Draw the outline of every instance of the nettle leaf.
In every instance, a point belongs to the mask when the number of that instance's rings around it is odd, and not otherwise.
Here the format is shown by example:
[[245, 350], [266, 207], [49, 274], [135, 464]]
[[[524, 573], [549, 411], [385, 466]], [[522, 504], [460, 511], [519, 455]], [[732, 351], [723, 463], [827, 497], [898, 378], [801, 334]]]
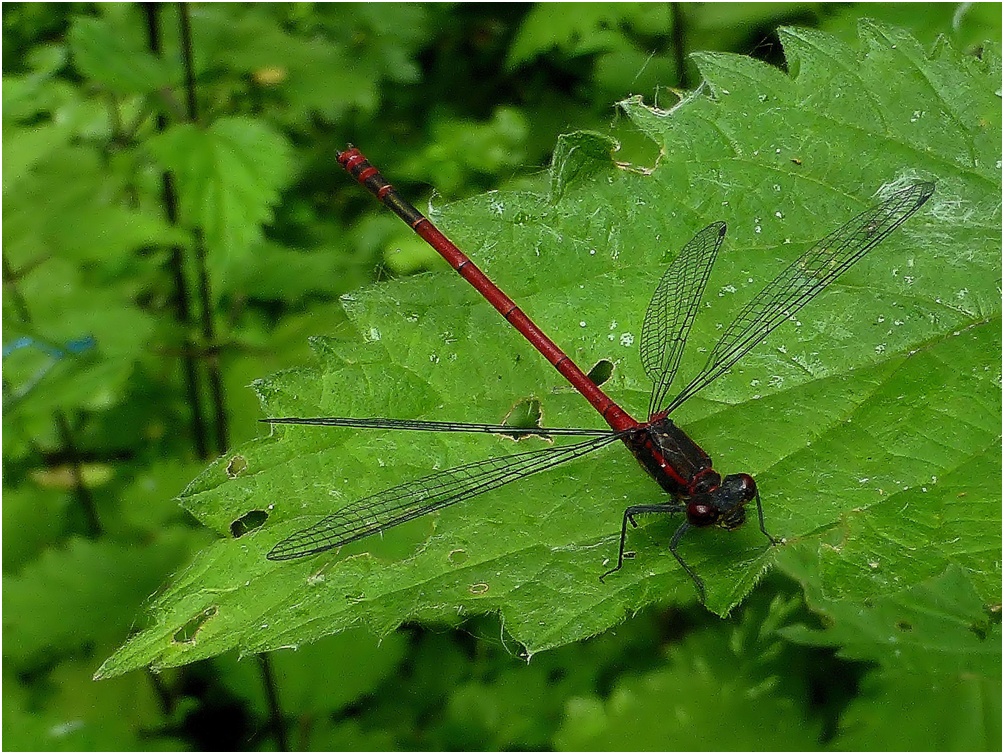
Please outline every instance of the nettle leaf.
[[271, 206], [279, 200], [279, 192], [291, 175], [291, 151], [286, 139], [263, 123], [245, 118], [221, 118], [205, 129], [191, 124], [176, 125], [150, 140], [150, 148], [157, 159], [177, 176], [181, 210], [185, 222], [202, 227], [209, 249], [217, 255], [213, 262], [222, 272], [232, 265], [239, 265], [262, 237], [261, 226], [272, 219]]
[[[906, 589], [952, 562], [964, 567], [984, 600], [999, 599], [999, 583], [988, 580], [998, 555], [986, 546], [985, 522], [999, 506], [993, 484], [956, 471], [970, 467], [999, 480], [999, 457], [987, 453], [999, 440], [1000, 282], [999, 55], [975, 61], [943, 47], [931, 58], [897, 30], [863, 24], [861, 52], [818, 33], [790, 29], [782, 34], [793, 76], [732, 54], [698, 57], [708, 85], [669, 112], [627, 100], [622, 109], [661, 149], [654, 170], [613, 163], [600, 136], [576, 133], [558, 143], [549, 194], [493, 192], [437, 211], [433, 219], [586, 370], [604, 358], [615, 366], [604, 389], [630, 411], [643, 412], [650, 388], [636, 351], [645, 306], [668, 262], [695, 232], [715, 219], [728, 221], [729, 231], [682, 364], [684, 378], [700, 367], [718, 332], [762, 286], [809, 245], [908, 180], [936, 180], [938, 191], [922, 210], [722, 379], [685, 404], [673, 417], [712, 455], [721, 472], [746, 471], [758, 477], [770, 530], [787, 542], [772, 549], [756, 527], [692, 532], [681, 551], [707, 584], [709, 608], [723, 615], [738, 603], [777, 559], [797, 579], [816, 574], [829, 590]], [[383, 635], [405, 621], [456, 622], [471, 614], [494, 613], [528, 655], [606, 630], [649, 603], [692, 602], [696, 590], [666, 549], [677, 522], [657, 516], [629, 535], [637, 557], [604, 584], [598, 580], [616, 554], [622, 509], [666, 500], [629, 454], [617, 446], [333, 552], [298, 561], [273, 564], [264, 557], [278, 541], [355, 499], [450, 466], [512, 451], [515, 443], [501, 438], [276, 426], [270, 436], [243, 446], [216, 462], [186, 489], [181, 502], [204, 523], [229, 538], [206, 550], [152, 605], [153, 623], [106, 662], [99, 674], [185, 663], [236, 647], [247, 652], [294, 646], [361, 624]], [[318, 364], [258, 381], [265, 416], [389, 416], [499, 422], [523, 399], [540, 400], [544, 426], [602, 426], [581, 397], [464, 283], [445, 273], [394, 281], [342, 299], [359, 335], [355, 343], [315, 338]], [[857, 519], [875, 522], [883, 569], [870, 585], [823, 561], [820, 551]], [[903, 554], [894, 530], [904, 506], [940, 545]], [[182, 642], [176, 632], [198, 617], [198, 629]], [[544, 447], [541, 439], [527, 439], [517, 449]]]

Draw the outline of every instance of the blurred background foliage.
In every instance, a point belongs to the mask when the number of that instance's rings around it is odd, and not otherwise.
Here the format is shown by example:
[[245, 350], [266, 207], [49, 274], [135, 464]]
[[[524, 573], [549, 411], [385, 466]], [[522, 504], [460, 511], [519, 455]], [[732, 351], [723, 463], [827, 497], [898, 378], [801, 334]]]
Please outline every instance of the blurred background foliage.
[[[388, 4], [170, 5], [5, 4], [3, 8], [3, 398], [4, 746], [9, 749], [284, 748], [356, 749], [771, 748], [930, 746], [924, 727], [915, 741], [890, 733], [899, 716], [867, 711], [867, 664], [784, 639], [781, 626], [817, 623], [794, 586], [775, 577], [728, 622], [701, 611], [646, 611], [605, 635], [522, 662], [492, 619], [473, 619], [460, 630], [410, 625], [381, 643], [361, 630], [270, 657], [223, 657], [157, 675], [137, 673], [95, 684], [93, 670], [127, 635], [149, 596], [211, 538], [172, 500], [207, 463], [230, 446], [265, 432], [250, 384], [254, 378], [309, 361], [308, 335], [345, 333], [338, 297], [367, 283], [436, 266], [430, 251], [340, 172], [333, 155], [348, 142], [358, 143], [420, 207], [500, 188], [539, 187], [558, 134], [589, 128], [619, 138], [625, 158], [652, 162], [651, 145], [617, 117], [613, 104], [634, 93], [666, 108], [699, 83], [687, 55], [696, 50], [728, 50], [785, 66], [774, 29], [782, 23], [815, 26], [855, 44], [857, 19], [864, 15], [906, 27], [928, 47], [941, 35], [972, 55], [1001, 34], [1000, 4]], [[960, 727], [935, 748], [983, 748], [982, 725]], [[987, 689], [988, 728], [1000, 734], [999, 687]], [[925, 712], [949, 720], [953, 709]]]

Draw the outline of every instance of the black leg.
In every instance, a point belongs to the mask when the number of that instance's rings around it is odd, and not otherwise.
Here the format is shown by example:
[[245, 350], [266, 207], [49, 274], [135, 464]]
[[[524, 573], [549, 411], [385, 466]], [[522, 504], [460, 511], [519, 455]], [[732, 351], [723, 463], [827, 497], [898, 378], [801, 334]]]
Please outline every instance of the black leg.
[[768, 539], [772, 545], [778, 545], [779, 541], [777, 540], [768, 533], [765, 528], [764, 516], [759, 491], [757, 491], [755, 499], [756, 503], [759, 521], [759, 527], [761, 531]]
[[637, 525], [634, 520], [634, 515], [649, 513], [663, 513], [668, 514], [681, 513], [686, 510], [686, 504], [670, 503], [668, 504], [655, 504], [631, 506], [624, 510], [621, 530], [617, 565], [599, 577], [602, 583], [606, 577], [621, 569], [625, 555], [626, 531], [629, 521], [633, 527]]
[[670, 551], [676, 559], [693, 581], [698, 590], [700, 603], [704, 606], [705, 600], [705, 588], [702, 579], [690, 568], [677, 551], [677, 547], [682, 537], [692, 526], [687, 522], [684, 522], [677, 530], [671, 539], [669, 547]]

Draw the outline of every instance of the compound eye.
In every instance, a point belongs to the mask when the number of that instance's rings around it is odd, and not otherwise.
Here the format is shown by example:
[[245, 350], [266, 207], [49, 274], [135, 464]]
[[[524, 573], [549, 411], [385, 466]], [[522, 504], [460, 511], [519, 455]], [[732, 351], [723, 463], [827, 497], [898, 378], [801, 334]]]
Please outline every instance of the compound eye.
[[737, 474], [742, 484], [741, 493], [741, 497], [744, 502], [747, 502], [754, 499], [757, 493], [757, 487], [754, 478], [747, 474]]
[[691, 501], [688, 505], [687, 510], [687, 518], [689, 523], [696, 527], [708, 526], [714, 523], [718, 516], [718, 510], [714, 506], [704, 502]]
[[756, 498], [757, 492], [757, 486], [755, 480], [749, 475], [744, 473], [728, 475], [721, 489], [725, 499], [729, 500], [729, 505], [737, 503], [744, 504]]

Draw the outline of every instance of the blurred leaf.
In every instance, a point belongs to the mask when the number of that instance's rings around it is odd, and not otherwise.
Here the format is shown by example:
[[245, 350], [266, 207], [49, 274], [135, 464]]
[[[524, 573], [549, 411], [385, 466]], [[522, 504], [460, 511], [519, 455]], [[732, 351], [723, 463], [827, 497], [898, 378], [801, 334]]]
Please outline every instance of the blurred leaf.
[[[803, 314], [806, 323], [783, 327], [731, 374], [685, 406], [678, 418], [726, 471], [737, 467], [758, 475], [771, 529], [791, 541], [788, 548], [770, 549], [753, 525], [733, 533], [695, 532], [682, 553], [707, 582], [711, 609], [724, 614], [745, 596], [781, 551], [816, 546], [835, 532], [847, 510], [893, 507], [892, 489], [918, 490], [998, 443], [999, 389], [984, 366], [999, 356], [999, 221], [1000, 173], [994, 168], [1000, 121], [999, 68], [946, 53], [929, 60], [908, 37], [885, 27], [863, 26], [868, 55], [863, 57], [821, 34], [790, 30], [784, 37], [797, 74], [793, 79], [747, 59], [719, 54], [700, 59], [710, 90], [667, 113], [628, 101], [625, 112], [664, 149], [656, 171], [626, 169], [597, 161], [568, 181], [560, 199], [494, 192], [450, 208], [436, 219], [579, 361], [607, 358], [617, 366], [606, 388], [629, 408], [644, 405], [649, 387], [630, 345], [665, 259], [711, 219], [727, 219], [732, 227], [691, 341], [705, 345], [759, 287], [808, 244], [876, 201], [873, 192], [919, 178], [937, 178], [938, 192], [926, 208]], [[451, 510], [317, 558], [275, 565], [263, 557], [275, 542], [356, 498], [439, 468], [507, 451], [505, 440], [440, 435], [419, 438], [302, 427], [286, 429], [238, 449], [247, 471], [235, 479], [226, 474], [234, 453], [218, 461], [189, 486], [182, 500], [197, 517], [222, 534], [251, 508], [271, 516], [260, 531], [207, 549], [152, 606], [154, 626], [127, 643], [100, 671], [108, 676], [144, 664], [175, 665], [238, 647], [247, 652], [306, 642], [361, 622], [383, 635], [405, 620], [456, 620], [459, 615], [500, 611], [506, 630], [532, 653], [601, 632], [648, 603], [694, 599], [693, 586], [664, 550], [674, 523], [656, 519], [630, 536], [638, 557], [605, 586], [596, 579], [615, 552], [620, 510], [630, 503], [660, 499], [628, 454], [613, 449]], [[520, 398], [539, 397], [546, 425], [597, 425], [582, 401], [474, 294], [455, 280], [410, 279], [343, 300], [361, 338], [355, 348], [317, 339], [318, 368], [286, 372], [257, 384], [268, 415], [385, 415], [498, 422]], [[868, 427], [871, 394], [903, 376], [899, 401], [884, 400], [887, 426], [908, 419], [931, 437], [950, 435], [961, 419], [969, 430], [921, 465], [911, 460], [916, 441], [906, 432], [856, 432], [857, 417]], [[950, 356], [961, 369], [952, 396], [914, 353], [921, 347]], [[192, 644], [171, 643], [178, 626], [216, 605], [221, 607]], [[989, 573], [994, 558], [978, 548], [965, 558]], [[684, 374], [699, 367], [703, 355], [694, 347], [682, 362]], [[924, 575], [904, 568], [898, 582], [904, 589]], [[922, 82], [935, 82], [947, 99], [933, 100]], [[868, 107], [854, 112], [843, 103], [851, 93]], [[970, 483], [974, 505], [985, 496], [980, 484]], [[552, 169], [559, 176], [570, 162], [562, 158]]]
[[879, 589], [866, 599], [830, 599], [823, 594], [821, 578], [807, 585], [809, 604], [825, 616], [827, 628], [818, 631], [795, 625], [781, 630], [785, 638], [809, 645], [837, 647], [842, 657], [871, 662], [879, 667], [865, 678], [863, 692], [846, 711], [841, 720], [837, 747], [844, 750], [993, 750], [1001, 735], [1000, 701], [1002, 668], [999, 593], [995, 607], [984, 604], [967, 572], [953, 564], [941, 574], [903, 590]]
[[671, 23], [667, 6], [642, 3], [565, 3], [559, 4], [541, 3], [534, 5], [522, 24], [520, 30], [509, 51], [507, 63], [511, 68], [524, 64], [535, 56], [555, 48], [572, 57], [596, 53], [630, 45], [623, 35], [623, 27], [639, 27], [645, 31], [666, 35]]
[[173, 77], [167, 64], [150, 53], [145, 44], [145, 35], [136, 9], [125, 5], [112, 6], [122, 12], [112, 12], [102, 19], [79, 16], [75, 18], [69, 39], [75, 65], [83, 75], [119, 94], [146, 94], [171, 85]]
[[335, 295], [348, 289], [343, 277], [344, 256], [329, 248], [314, 248], [308, 253], [265, 240], [255, 245], [249, 252], [242, 265], [233, 267], [229, 275], [220, 281], [218, 290], [221, 294], [225, 292], [264, 301], [280, 301], [290, 305], [298, 304], [312, 294], [324, 294]]
[[[17, 571], [48, 545], [54, 544], [63, 533], [66, 523], [66, 511], [73, 503], [70, 495], [54, 490], [43, 490], [32, 484], [11, 485], [9, 481], [4, 486], [4, 503], [2, 507], [3, 527], [9, 534], [3, 541], [3, 573], [8, 574]], [[8, 446], [5, 441], [5, 453]]]
[[[920, 676], [910, 672], [872, 672], [864, 679], [859, 697], [855, 698], [843, 716], [834, 745], [838, 750], [935, 751], [993, 751], [999, 748], [1002, 730], [1000, 712], [1002, 700], [1000, 676], [962, 674], [945, 677]], [[994, 640], [1000, 646], [999, 630]]]
[[593, 102], [604, 107], [611, 101], [639, 92], [653, 93], [659, 85], [666, 86], [679, 84], [679, 74], [670, 42], [673, 32], [674, 14], [667, 5], [643, 3], [564, 3], [558, 4], [538, 3], [527, 14], [509, 51], [507, 64], [511, 69], [524, 66], [535, 58], [556, 50], [568, 58], [594, 57], [594, 71], [589, 89]]
[[431, 124], [432, 140], [428, 147], [404, 160], [401, 166], [401, 177], [416, 181], [423, 180], [433, 183], [437, 193], [450, 197], [456, 196], [462, 187], [469, 186], [476, 176], [494, 176], [508, 169], [521, 167], [525, 159], [525, 144], [530, 127], [525, 115], [517, 109], [501, 107], [495, 110], [490, 120], [480, 123], [454, 118], [435, 118]]
[[823, 17], [822, 30], [846, 40], [852, 40], [856, 35], [862, 12], [867, 18], [887, 24], [908, 27], [913, 35], [926, 44], [933, 44], [940, 35], [950, 39], [958, 49], [965, 49], [980, 45], [989, 40], [1000, 40], [1002, 31], [1002, 18], [995, 4], [983, 2], [956, 2], [952, 3], [930, 3], [915, 7], [900, 3], [875, 3], [863, 7], [852, 5], [834, 5], [829, 8], [832, 12]]
[[[293, 647], [270, 656], [283, 714], [318, 718], [341, 713], [348, 705], [364, 703], [364, 697], [372, 692], [382, 683], [393, 677], [405, 655], [407, 647], [407, 636], [395, 633], [379, 641], [366, 629], [354, 629], [302, 647]], [[247, 700], [254, 711], [264, 718], [269, 712], [257, 665], [246, 660], [232, 664], [224, 662], [227, 671], [222, 674], [222, 681], [236, 697]], [[332, 677], [332, 668], [337, 668], [336, 676]]]
[[65, 549], [45, 550], [38, 560], [28, 565], [16, 576], [7, 576], [3, 583], [4, 619], [4, 657], [20, 667], [50, 660], [128, 631], [139, 606], [188, 552], [184, 530], [177, 530], [142, 548], [117, 545], [109, 542], [72, 539]]
[[134, 535], [138, 533], [148, 534], [160, 531], [173, 524], [192, 521], [187, 513], [179, 506], [177, 498], [191, 477], [191, 473], [200, 466], [200, 462], [174, 457], [148, 463], [133, 471], [133, 475], [119, 494], [120, 515], [124, 528], [123, 534]]
[[194, 15], [195, 38], [207, 68], [221, 67], [253, 78], [256, 83], [286, 104], [276, 115], [301, 125], [317, 113], [332, 121], [343, 118], [351, 107], [373, 112], [380, 105], [382, 80], [411, 84], [419, 79], [419, 67], [413, 59], [416, 49], [426, 42], [426, 10], [422, 5], [386, 4], [371, 9], [365, 4], [342, 4], [332, 7], [316, 6], [308, 25], [297, 35], [284, 24], [278, 24], [273, 15], [292, 12], [286, 6], [230, 7], [223, 5], [202, 5]]
[[975, 590], [969, 575], [953, 564], [943, 574], [899, 591], [878, 592], [864, 602], [828, 599], [821, 592], [821, 582], [807, 585], [808, 599], [811, 605], [828, 618], [828, 628], [813, 632], [802, 626], [782, 630], [786, 638], [818, 646], [838, 647], [842, 657], [871, 662], [893, 671], [933, 675], [982, 675], [999, 678], [1001, 673], [1000, 619], [998, 610], [996, 618]]
[[[5, 220], [3, 234], [6, 254], [16, 268], [54, 255], [74, 260], [95, 262], [109, 270], [120, 270], [129, 262], [137, 249], [146, 245], [181, 243], [187, 240], [185, 235], [168, 225], [160, 216], [127, 208], [124, 198], [126, 191], [124, 178], [112, 170], [96, 148], [73, 146], [54, 150], [29, 161], [30, 172], [24, 175], [5, 175], [5, 190], [9, 178], [14, 188], [4, 193]], [[11, 134], [12, 146], [18, 148], [20, 135], [30, 138], [30, 128]]]
[[397, 275], [410, 275], [425, 270], [438, 268], [442, 263], [442, 258], [421, 239], [412, 233], [392, 237], [387, 244], [385, 252], [385, 264], [390, 271]]
[[648, 673], [621, 677], [605, 701], [592, 696], [573, 697], [567, 702], [563, 724], [555, 738], [558, 750], [618, 750], [620, 741], [632, 741], [632, 747], [644, 751], [692, 751], [817, 750], [821, 732], [819, 723], [806, 717], [807, 701], [785, 687], [785, 666], [777, 659], [785, 649], [772, 628], [799, 603], [778, 601], [771, 604], [767, 625], [757, 625], [760, 616], [748, 612], [738, 626], [723, 625], [690, 635], [670, 648], [665, 665]]
[[50, 259], [25, 272], [18, 281], [18, 291], [31, 305], [32, 328], [23, 328], [6, 300], [4, 314], [5, 337], [11, 338], [25, 332], [42, 341], [64, 347], [67, 343], [87, 338], [93, 339], [94, 346], [77, 354], [69, 353], [57, 357], [36, 349], [23, 349], [4, 359], [4, 376], [12, 395], [5, 395], [5, 420], [15, 417], [23, 423], [21, 428], [29, 435], [52, 426], [52, 409], [107, 408], [121, 399], [128, 381], [153, 332], [153, 319], [130, 303], [124, 292], [86, 285], [75, 268], [62, 260]]
[[5, 748], [27, 751], [94, 751], [109, 750], [178, 751], [183, 745], [181, 738], [169, 738], [165, 732], [165, 721], [156, 691], [148, 676], [139, 674], [96, 685], [91, 678], [92, 667], [86, 662], [63, 662], [46, 679], [46, 683], [18, 689], [18, 681], [5, 677], [3, 736]]
[[[706, 50], [734, 51], [749, 54], [760, 50], [758, 46], [766, 43], [764, 37], [780, 25], [786, 23], [804, 23], [815, 18], [830, 5], [823, 3], [789, 2], [722, 2], [718, 3], [686, 3], [679, 6], [683, 22], [687, 52]], [[852, 34], [844, 43], [852, 45], [856, 43], [857, 37]]]

